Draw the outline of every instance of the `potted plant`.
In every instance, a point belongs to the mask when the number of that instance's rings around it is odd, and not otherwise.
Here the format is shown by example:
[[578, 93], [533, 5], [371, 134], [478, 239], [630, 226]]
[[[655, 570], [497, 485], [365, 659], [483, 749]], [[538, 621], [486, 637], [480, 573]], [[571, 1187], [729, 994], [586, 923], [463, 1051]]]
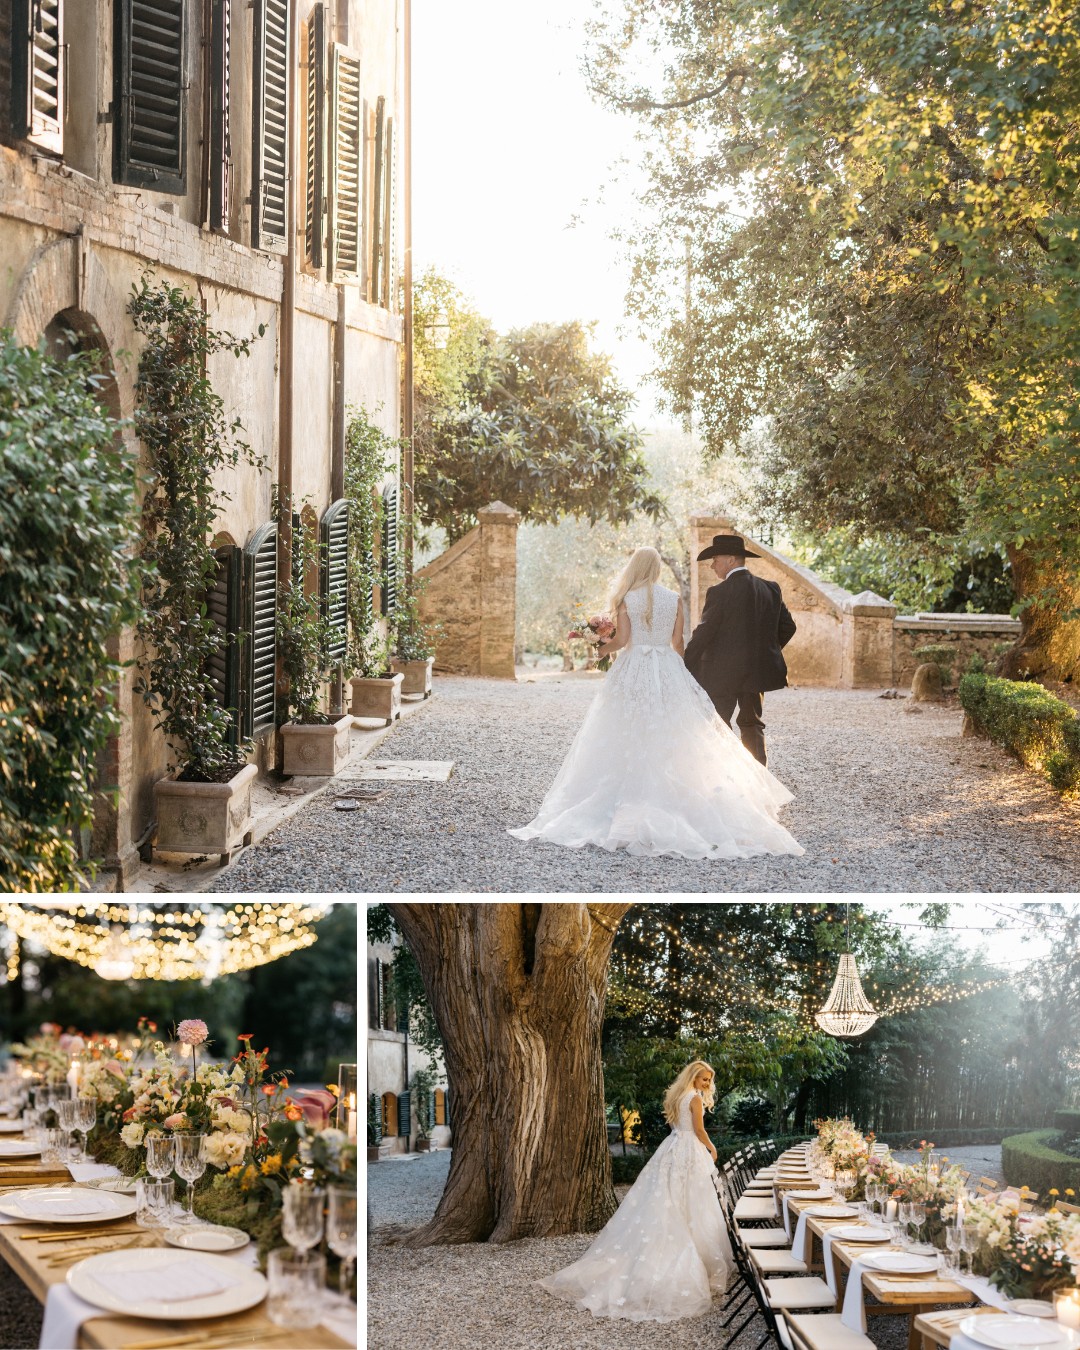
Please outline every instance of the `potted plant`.
[[432, 694], [432, 672], [435, 653], [433, 629], [421, 621], [419, 614], [419, 590], [416, 578], [412, 578], [399, 601], [394, 623], [395, 655], [392, 662], [392, 670], [404, 676], [401, 691], [402, 696], [420, 695], [425, 700]]
[[367, 1162], [378, 1162], [380, 1158], [380, 1145], [382, 1137], [382, 1120], [381, 1103], [377, 1094], [371, 1093], [368, 1097], [367, 1126]]
[[218, 567], [211, 542], [214, 523], [226, 496], [215, 484], [221, 473], [244, 461], [257, 466], [261, 463], [241, 437], [240, 422], [227, 419], [223, 402], [206, 376], [206, 359], [219, 352], [248, 355], [251, 341], [213, 330], [197, 299], [164, 282], [153, 286], [145, 275], [128, 304], [134, 325], [145, 341], [138, 368], [134, 425], [146, 451], [147, 472], [143, 499], [139, 555], [146, 566], [136, 688], [147, 704], [170, 749], [169, 776], [155, 784], [158, 849], [228, 855], [237, 844], [250, 842], [251, 788], [258, 769], [244, 759], [233, 712], [220, 704], [210, 673], [211, 660], [230, 640], [209, 615], [205, 599]]
[[354, 410], [346, 431], [345, 489], [350, 505], [350, 526], [347, 561], [348, 575], [348, 671], [350, 678], [352, 716], [379, 719], [389, 725], [400, 715], [402, 675], [390, 670], [390, 624], [382, 625], [374, 600], [376, 587], [380, 584], [380, 572], [375, 553], [382, 530], [384, 504], [379, 488], [393, 462], [391, 456], [399, 444], [373, 424], [362, 410]]
[[324, 610], [318, 586], [321, 546], [314, 531], [301, 516], [293, 519], [293, 563], [289, 586], [280, 587], [278, 606], [278, 635], [284, 673], [288, 683], [288, 720], [280, 727], [283, 749], [283, 770], [286, 775], [334, 776], [346, 765], [351, 749], [351, 715], [332, 716], [323, 708], [324, 684], [329, 674], [329, 652], [333, 634], [332, 625]]
[[435, 1075], [428, 1069], [419, 1069], [414, 1072], [410, 1084], [411, 1100], [415, 1103], [414, 1114], [417, 1135], [415, 1143], [415, 1152], [430, 1151], [431, 1106], [433, 1089], [435, 1085]]

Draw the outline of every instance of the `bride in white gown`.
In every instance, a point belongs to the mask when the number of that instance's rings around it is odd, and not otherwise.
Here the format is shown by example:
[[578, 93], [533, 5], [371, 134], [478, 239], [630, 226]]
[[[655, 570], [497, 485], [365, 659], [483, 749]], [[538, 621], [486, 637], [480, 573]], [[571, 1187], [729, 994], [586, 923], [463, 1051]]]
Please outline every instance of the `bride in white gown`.
[[717, 715], [708, 695], [688, 672], [682, 660], [684, 619], [681, 597], [657, 583], [662, 559], [653, 548], [638, 548], [611, 593], [617, 622], [616, 636], [599, 653], [621, 652], [597, 693], [555, 779], [532, 823], [508, 832], [522, 840], [540, 839], [576, 848], [589, 844], [642, 856], [676, 855], [694, 859], [734, 859], [766, 854], [801, 854], [805, 851], [777, 819], [778, 811], [793, 795], [743, 747], [740, 739]]
[[598, 1316], [665, 1322], [707, 1313], [714, 1293], [724, 1293], [733, 1269], [731, 1250], [715, 1187], [715, 1150], [703, 1127], [703, 1105], [714, 1105], [714, 1073], [707, 1063], [695, 1060], [680, 1073], [665, 1095], [664, 1114], [673, 1129], [647, 1163], [612, 1218], [579, 1261], [538, 1283], [550, 1293]]

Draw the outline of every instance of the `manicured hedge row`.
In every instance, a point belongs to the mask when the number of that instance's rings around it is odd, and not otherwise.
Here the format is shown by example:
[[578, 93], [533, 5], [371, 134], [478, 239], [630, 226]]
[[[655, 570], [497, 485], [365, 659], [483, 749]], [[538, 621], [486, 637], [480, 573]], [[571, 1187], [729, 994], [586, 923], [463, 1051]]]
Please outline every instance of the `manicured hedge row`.
[[1012, 1125], [1004, 1127], [936, 1129], [932, 1126], [909, 1131], [880, 1133], [876, 1138], [895, 1150], [917, 1149], [921, 1141], [926, 1140], [932, 1142], [938, 1150], [967, 1146], [1000, 1144], [1006, 1138], [1026, 1130], [1026, 1126]]
[[1054, 1113], [1053, 1123], [1055, 1128], [1068, 1138], [1080, 1136], [1080, 1109], [1060, 1109]]
[[962, 677], [959, 687], [959, 700], [979, 732], [1002, 746], [1028, 767], [1042, 774], [1060, 792], [1069, 796], [1080, 794], [1080, 719], [1069, 705], [1053, 696], [1037, 684], [1011, 681], [973, 673]]
[[1050, 1141], [1056, 1142], [1059, 1137], [1058, 1132], [1052, 1129], [1035, 1131], [1010, 1137], [1002, 1141], [1002, 1165], [1006, 1182], [1013, 1186], [1026, 1185], [1045, 1201], [1049, 1189], [1055, 1188], [1063, 1195], [1067, 1188], [1080, 1193], [1080, 1160], [1059, 1152], [1050, 1146]]

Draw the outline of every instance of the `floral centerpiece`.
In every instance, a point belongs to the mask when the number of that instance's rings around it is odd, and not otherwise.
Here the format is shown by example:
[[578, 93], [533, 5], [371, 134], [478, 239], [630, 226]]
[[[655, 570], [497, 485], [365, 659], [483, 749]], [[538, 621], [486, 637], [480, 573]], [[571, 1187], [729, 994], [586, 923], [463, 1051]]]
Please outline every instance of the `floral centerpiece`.
[[820, 1152], [827, 1162], [826, 1174], [849, 1173], [854, 1179], [853, 1198], [861, 1199], [864, 1195], [875, 1135], [871, 1132], [864, 1134], [857, 1129], [850, 1118], [841, 1118], [816, 1120], [814, 1124], [818, 1131], [818, 1141]]
[[1047, 1298], [1055, 1289], [1074, 1285], [1080, 1275], [1080, 1216], [1063, 1214], [1055, 1209], [1041, 1215], [1021, 1213], [1022, 1196], [1019, 1191], [1007, 1190], [998, 1195], [978, 1198], [968, 1202], [964, 1216], [964, 1223], [979, 1234], [979, 1244], [973, 1258], [975, 1272], [988, 1276], [991, 1283], [1010, 1298]]
[[58, 1024], [46, 1022], [41, 1024], [38, 1034], [28, 1038], [26, 1042], [13, 1043], [10, 1052], [35, 1074], [52, 1083], [63, 1081], [68, 1072], [70, 1063], [69, 1049], [61, 1044], [62, 1029]]
[[898, 1165], [890, 1158], [876, 1161], [871, 1173], [888, 1187], [889, 1198], [900, 1203], [915, 1203], [924, 1206], [926, 1217], [921, 1229], [925, 1239], [940, 1250], [945, 1248], [945, 1228], [955, 1220], [957, 1202], [964, 1193], [965, 1174], [958, 1165], [947, 1166], [948, 1158], [943, 1158], [939, 1164], [934, 1158], [934, 1143], [920, 1140], [920, 1162], [909, 1165]]

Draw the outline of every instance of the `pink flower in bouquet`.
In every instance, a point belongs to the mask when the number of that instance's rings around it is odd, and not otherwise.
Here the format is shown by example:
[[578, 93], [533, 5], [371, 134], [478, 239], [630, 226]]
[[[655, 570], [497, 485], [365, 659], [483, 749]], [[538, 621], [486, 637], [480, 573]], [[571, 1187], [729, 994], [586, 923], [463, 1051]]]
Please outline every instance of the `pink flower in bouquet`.
[[124, 1070], [119, 1061], [112, 1059], [105, 1064], [105, 1071], [120, 1079], [125, 1078]]
[[295, 1106], [299, 1107], [308, 1123], [320, 1129], [328, 1126], [330, 1114], [335, 1105], [334, 1094], [321, 1090], [298, 1090], [293, 1093], [292, 1101]]
[[584, 636], [581, 631], [576, 628], [566, 635], [568, 640], [580, 639]]
[[616, 634], [616, 623], [606, 615], [598, 615], [590, 618], [588, 623], [589, 627], [601, 641], [607, 641]]
[[183, 1044], [194, 1047], [203, 1044], [208, 1038], [208, 1028], [206, 1023], [198, 1018], [181, 1021], [177, 1029], [177, 1039]]
[[167, 1117], [163, 1122], [165, 1128], [173, 1130], [181, 1128], [187, 1125], [187, 1118], [184, 1112], [177, 1112]]

